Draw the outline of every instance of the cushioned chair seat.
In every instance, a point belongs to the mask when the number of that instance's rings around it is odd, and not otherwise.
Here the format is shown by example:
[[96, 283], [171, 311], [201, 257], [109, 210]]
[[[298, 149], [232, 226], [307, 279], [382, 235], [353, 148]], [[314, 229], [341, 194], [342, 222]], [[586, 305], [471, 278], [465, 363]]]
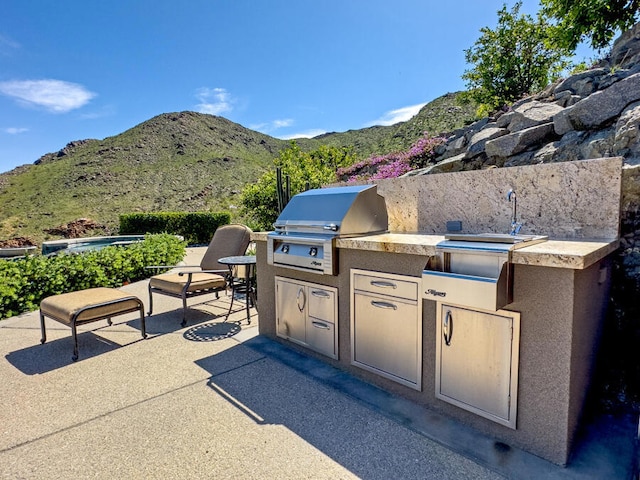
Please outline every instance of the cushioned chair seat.
[[[179, 295], [181, 294], [188, 280], [188, 274], [179, 275], [178, 273], [168, 273], [155, 276], [150, 279], [150, 287], [159, 289]], [[222, 275], [195, 272], [191, 274], [192, 280], [186, 292], [192, 292], [207, 289], [225, 289], [227, 281]]]

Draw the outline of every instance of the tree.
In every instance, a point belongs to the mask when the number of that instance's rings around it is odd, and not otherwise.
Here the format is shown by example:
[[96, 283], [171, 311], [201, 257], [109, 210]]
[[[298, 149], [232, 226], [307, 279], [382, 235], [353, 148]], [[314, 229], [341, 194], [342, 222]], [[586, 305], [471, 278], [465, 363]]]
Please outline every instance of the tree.
[[637, 21], [640, 11], [640, 0], [541, 0], [542, 14], [557, 21], [552, 30], [552, 36], [557, 45], [573, 51], [581, 41], [589, 39], [592, 47], [598, 49], [606, 47], [611, 41], [618, 30], [623, 31], [628, 29]]
[[[288, 175], [290, 179], [290, 185], [291, 195], [303, 191], [308, 181], [309, 188], [318, 188], [329, 183], [336, 182], [336, 172], [339, 168], [348, 166], [356, 160], [349, 149], [323, 145], [311, 152], [303, 152], [294, 140], [288, 149], [282, 150], [274, 161], [274, 167], [280, 167], [283, 176]], [[276, 187], [276, 174], [275, 168], [261, 176], [255, 184], [248, 185], [242, 192], [241, 201], [243, 213], [253, 220], [252, 228], [271, 230], [279, 214]]]
[[465, 71], [462, 77], [467, 83], [470, 97], [479, 102], [484, 110], [492, 111], [509, 104], [535, 91], [543, 88], [568, 65], [566, 58], [568, 50], [550, 45], [550, 26], [541, 14], [535, 21], [528, 15], [518, 15], [522, 2], [517, 2], [509, 12], [505, 4], [498, 12], [498, 24], [495, 30], [485, 27], [480, 30], [482, 34], [472, 47], [464, 51], [466, 62], [474, 67]]

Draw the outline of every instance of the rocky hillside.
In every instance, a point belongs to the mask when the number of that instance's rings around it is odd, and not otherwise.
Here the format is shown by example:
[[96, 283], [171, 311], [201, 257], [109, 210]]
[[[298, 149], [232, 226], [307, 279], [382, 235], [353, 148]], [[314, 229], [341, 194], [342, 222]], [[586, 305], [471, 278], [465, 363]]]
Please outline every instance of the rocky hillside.
[[637, 129], [640, 119], [640, 24], [617, 40], [609, 57], [602, 61], [598, 67], [569, 77], [549, 86], [542, 92], [517, 102], [507, 111], [490, 118], [486, 118], [454, 133], [440, 150], [432, 165], [413, 174], [421, 174], [486, 168], [490, 166], [504, 167], [527, 164], [555, 162], [614, 156], [624, 156], [627, 163], [635, 163], [640, 156], [640, 134]]

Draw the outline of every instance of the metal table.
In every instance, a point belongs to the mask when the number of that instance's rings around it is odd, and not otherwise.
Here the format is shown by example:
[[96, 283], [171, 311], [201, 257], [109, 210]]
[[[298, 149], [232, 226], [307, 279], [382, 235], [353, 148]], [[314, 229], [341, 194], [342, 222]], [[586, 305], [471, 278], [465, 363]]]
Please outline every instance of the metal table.
[[[257, 303], [257, 291], [254, 277], [256, 262], [256, 255], [245, 255], [243, 256], [235, 256], [225, 257], [218, 259], [219, 263], [228, 265], [230, 273], [230, 286], [232, 289], [232, 297], [228, 315], [231, 313], [234, 299], [236, 293], [241, 293], [245, 294], [246, 310], [247, 322], [251, 324], [250, 313], [250, 307], [253, 306], [258, 312]], [[234, 278], [234, 266], [244, 266], [244, 279], [238, 279]]]

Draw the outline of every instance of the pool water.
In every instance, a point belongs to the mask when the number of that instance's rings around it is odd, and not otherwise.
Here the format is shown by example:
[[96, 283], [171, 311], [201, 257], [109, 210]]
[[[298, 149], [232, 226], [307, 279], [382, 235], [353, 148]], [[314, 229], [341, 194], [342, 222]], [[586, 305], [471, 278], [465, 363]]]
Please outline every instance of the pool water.
[[128, 245], [142, 241], [146, 237], [143, 235], [126, 235], [121, 236], [93, 237], [84, 238], [59, 240], [43, 242], [42, 249], [42, 255], [48, 255], [62, 253], [80, 253], [88, 251], [99, 250], [108, 246], [121, 246]]

